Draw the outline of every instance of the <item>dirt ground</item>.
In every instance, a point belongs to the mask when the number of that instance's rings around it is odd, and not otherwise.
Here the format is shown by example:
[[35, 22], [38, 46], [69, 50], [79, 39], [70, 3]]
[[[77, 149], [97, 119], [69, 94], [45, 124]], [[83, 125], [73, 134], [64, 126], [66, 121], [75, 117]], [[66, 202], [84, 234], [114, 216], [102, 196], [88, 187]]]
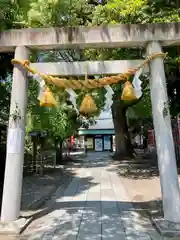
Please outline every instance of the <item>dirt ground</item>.
[[[141, 154], [135, 161], [122, 162], [118, 164], [117, 169], [118, 174], [120, 177], [123, 184], [124, 185], [129, 197], [137, 210], [142, 211], [152, 217], [162, 216], [162, 204], [161, 195], [160, 182], [159, 173], [157, 165], [157, 161], [152, 161], [152, 163], [150, 159], [143, 159]], [[180, 180], [180, 174], [179, 177]]]
[[124, 177], [121, 177], [121, 179], [125, 187], [128, 194], [132, 201], [133, 202], [148, 202], [156, 200], [157, 201], [161, 200], [160, 182], [159, 177], [155, 177], [150, 179], [132, 179]]
[[[160, 185], [159, 170], [158, 172], [157, 162], [155, 163], [147, 159], [143, 160], [140, 156], [140, 162], [133, 163], [122, 163], [118, 164], [117, 170], [122, 182], [125, 187], [129, 197], [137, 210], [142, 211], [143, 209], [143, 213], [150, 215], [152, 217], [158, 217], [163, 215], [162, 210], [162, 202]], [[177, 170], [180, 174], [180, 168]], [[180, 181], [180, 175], [179, 173], [179, 183]]]
[[120, 177], [132, 202], [133, 203], [135, 208], [139, 211], [143, 210], [145, 215], [149, 215], [152, 217], [156, 217], [163, 216], [162, 209], [162, 204], [160, 186], [160, 181], [159, 177], [154, 177], [150, 179], [132, 179], [124, 177]]

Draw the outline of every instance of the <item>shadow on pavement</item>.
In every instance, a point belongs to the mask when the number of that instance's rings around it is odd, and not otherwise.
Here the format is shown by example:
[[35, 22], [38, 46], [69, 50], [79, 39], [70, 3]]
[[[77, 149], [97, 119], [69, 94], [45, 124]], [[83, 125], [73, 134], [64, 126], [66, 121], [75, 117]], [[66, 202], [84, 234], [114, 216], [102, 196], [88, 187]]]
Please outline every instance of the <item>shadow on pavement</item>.
[[[43, 221], [36, 225], [35, 235], [32, 238], [32, 233], [27, 234], [22, 236], [21, 240], [31, 238], [32, 240], [45, 239], [44, 237], [51, 236], [55, 237], [55, 239], [61, 236], [62, 239], [66, 239], [66, 237], [75, 236], [79, 233], [80, 240], [91, 240], [93, 239], [98, 240], [102, 239], [113, 240], [118, 236], [116, 239], [123, 239], [124, 233], [128, 237], [133, 239], [137, 239], [141, 236], [143, 237], [145, 233], [145, 229], [149, 224], [148, 220], [148, 216], [146, 213], [148, 205], [153, 203], [150, 202], [144, 203], [140, 202], [136, 204], [136, 208], [134, 211], [133, 205], [129, 202], [101, 201], [73, 201], [69, 202], [54, 203], [53, 207], [44, 209], [33, 217], [36, 219], [48, 214], [51, 216], [51, 220], [48, 224], [45, 229]], [[144, 206], [143, 210], [137, 206], [140, 206]], [[61, 210], [61, 216], [57, 213]]]
[[21, 207], [21, 211], [28, 211], [29, 207], [33, 202], [37, 201], [48, 194], [51, 190], [52, 189], [58, 187], [62, 185], [67, 185], [71, 179], [75, 176], [75, 173], [70, 169], [62, 167], [61, 168], [60, 166], [55, 168], [51, 167], [47, 167], [45, 168], [42, 176], [34, 174], [32, 176], [32, 174], [28, 176], [26, 175], [23, 180], [22, 197]]

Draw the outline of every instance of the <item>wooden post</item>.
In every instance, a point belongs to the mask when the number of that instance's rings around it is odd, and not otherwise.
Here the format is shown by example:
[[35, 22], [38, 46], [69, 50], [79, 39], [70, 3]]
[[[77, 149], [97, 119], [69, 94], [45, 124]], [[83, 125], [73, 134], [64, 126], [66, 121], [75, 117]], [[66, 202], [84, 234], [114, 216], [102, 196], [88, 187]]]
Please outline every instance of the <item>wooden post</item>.
[[35, 170], [36, 165], [37, 151], [37, 136], [32, 136], [33, 148], [32, 164], [32, 172], [36, 171]]
[[[14, 65], [13, 77], [10, 111], [9, 123], [7, 140], [6, 163], [4, 183], [4, 187], [2, 203], [1, 218], [2, 221], [9, 222], [17, 220], [20, 214], [21, 195], [22, 187], [23, 166], [24, 158], [24, 146], [25, 124], [26, 113], [27, 97], [27, 90], [28, 86], [27, 75], [26, 71], [18, 65]], [[28, 60], [28, 51], [25, 46], [20, 46], [15, 48], [15, 58], [19, 60]]]
[[[159, 171], [160, 173], [160, 179], [162, 195], [163, 202], [164, 218], [165, 220], [176, 223], [180, 223], [180, 194], [177, 171], [175, 153], [170, 116], [169, 112], [167, 91], [166, 86], [166, 81], [164, 68], [163, 57], [158, 57], [150, 62], [151, 79], [150, 84], [152, 105], [153, 119], [155, 131], [156, 144], [157, 150]], [[162, 52], [161, 45], [157, 42], [150, 42], [147, 47], [147, 55], [152, 55], [150, 54]]]

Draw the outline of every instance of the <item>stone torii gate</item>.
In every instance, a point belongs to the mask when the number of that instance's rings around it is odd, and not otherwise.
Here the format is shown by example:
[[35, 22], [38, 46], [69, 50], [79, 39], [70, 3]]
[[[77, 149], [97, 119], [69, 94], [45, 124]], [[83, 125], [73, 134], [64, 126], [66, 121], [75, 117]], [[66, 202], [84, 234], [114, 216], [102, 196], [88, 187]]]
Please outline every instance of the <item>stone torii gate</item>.
[[[114, 48], [145, 47], [147, 55], [162, 52], [161, 46], [180, 45], [180, 23], [164, 23], [162, 24], [118, 25], [103, 27], [91, 27], [55, 28], [29, 29], [11, 30], [0, 33], [0, 52], [15, 52], [15, 59], [22, 60], [28, 60], [30, 51], [33, 50], [46, 50], [74, 48]], [[170, 117], [167, 103], [168, 99], [167, 94], [163, 58], [158, 56], [149, 63], [149, 70], [151, 74], [151, 79], [150, 83], [153, 117], [156, 139], [161, 186], [163, 200], [164, 220], [174, 223], [180, 223], [180, 195], [172, 131]], [[22, 179], [24, 155], [24, 138], [28, 80], [26, 71], [19, 66], [15, 64], [13, 74], [13, 80], [11, 98], [10, 117], [9, 122], [7, 148], [6, 165], [4, 187], [1, 216], [1, 220], [7, 222], [11, 222], [19, 218], [21, 197]], [[35, 63], [31, 65], [43, 74], [47, 72], [54, 75], [84, 75], [86, 62], [64, 63]], [[116, 74], [124, 71], [131, 67], [137, 66], [138, 60], [133, 61], [116, 61], [92, 62], [88, 63], [88, 74]], [[15, 125], [12, 120], [12, 116], [17, 107], [18, 105], [19, 118]], [[14, 148], [10, 147], [10, 142], [14, 136], [19, 141]], [[163, 109], [167, 110], [165, 116]]]

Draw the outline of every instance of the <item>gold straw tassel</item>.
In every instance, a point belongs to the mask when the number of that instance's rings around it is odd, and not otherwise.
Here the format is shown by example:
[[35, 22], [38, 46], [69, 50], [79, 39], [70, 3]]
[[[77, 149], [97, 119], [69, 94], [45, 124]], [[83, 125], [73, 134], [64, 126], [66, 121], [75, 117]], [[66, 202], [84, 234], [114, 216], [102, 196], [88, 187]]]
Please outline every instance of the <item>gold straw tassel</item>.
[[86, 115], [91, 114], [97, 111], [97, 107], [94, 101], [90, 95], [86, 95], [81, 104], [80, 108], [80, 112], [83, 113], [88, 114]]
[[51, 91], [49, 88], [46, 88], [46, 89], [43, 94], [42, 98], [40, 100], [40, 106], [51, 107], [55, 107], [57, 104], [56, 100], [55, 100]]
[[[87, 115], [91, 115], [91, 114], [96, 112], [97, 111], [97, 107], [94, 101], [91, 96], [87, 94], [84, 98], [81, 104], [80, 108], [80, 112], [83, 116], [83, 114], [89, 116]], [[88, 65], [86, 65], [85, 78], [85, 82], [88, 83], [88, 77], [87, 75]]]
[[122, 93], [121, 100], [132, 100], [137, 99], [135, 95], [134, 89], [130, 81], [126, 81], [124, 85], [124, 88]]

